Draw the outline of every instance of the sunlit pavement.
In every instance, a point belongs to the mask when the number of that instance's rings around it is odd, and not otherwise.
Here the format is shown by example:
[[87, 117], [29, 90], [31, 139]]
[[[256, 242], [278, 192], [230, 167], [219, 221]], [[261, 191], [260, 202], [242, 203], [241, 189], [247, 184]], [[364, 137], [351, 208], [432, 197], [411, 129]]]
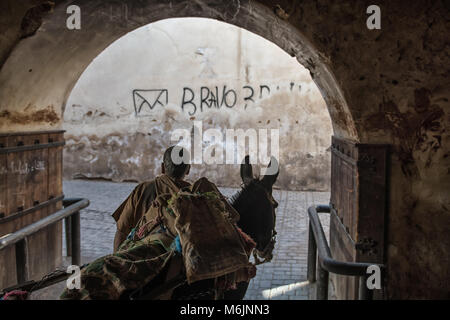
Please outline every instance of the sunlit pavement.
[[[256, 299], [261, 300], [269, 299], [286, 300], [306, 300], [314, 296], [313, 287], [306, 281], [307, 266], [308, 232], [308, 221], [307, 208], [314, 204], [329, 204], [329, 192], [305, 192], [274, 190], [273, 195], [278, 203], [276, 224], [277, 236], [273, 261], [257, 266], [257, 274], [250, 284], [245, 299], [250, 300]], [[73, 180], [64, 182], [64, 194], [68, 197], [82, 197], [90, 200], [90, 206], [81, 212], [81, 246], [82, 264], [112, 252], [113, 241], [116, 228], [115, 223], [111, 215], [114, 211], [133, 189], [136, 183], [117, 183], [98, 181]], [[62, 283], [47, 290], [38, 291], [34, 295], [33, 299], [56, 299], [60, 294], [64, 284]], [[326, 214], [319, 215], [328, 237], [329, 220]], [[238, 189], [226, 188], [220, 188], [224, 195], [230, 196]]]

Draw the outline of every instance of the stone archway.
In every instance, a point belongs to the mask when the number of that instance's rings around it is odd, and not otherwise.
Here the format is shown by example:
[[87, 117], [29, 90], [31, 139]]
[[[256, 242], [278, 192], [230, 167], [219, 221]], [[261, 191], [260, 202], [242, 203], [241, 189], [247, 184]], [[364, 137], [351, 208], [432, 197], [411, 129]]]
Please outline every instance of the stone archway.
[[[260, 35], [273, 42], [298, 59], [310, 70], [327, 103], [333, 123], [335, 136], [365, 143], [386, 143], [392, 145], [392, 155], [389, 165], [388, 236], [387, 254], [389, 298], [411, 298], [448, 297], [448, 289], [441, 284], [448, 282], [449, 265], [443, 261], [449, 252], [448, 226], [450, 217], [448, 196], [449, 140], [449, 86], [448, 67], [449, 63], [447, 34], [448, 6], [445, 1], [417, 2], [413, 4], [400, 1], [379, 0], [383, 21], [381, 30], [367, 30], [366, 25], [368, 1], [300, 1], [280, 0], [276, 6], [269, 0], [239, 0], [223, 2], [218, 0], [180, 1], [86, 1], [71, 1], [55, 0], [56, 5], [52, 12], [49, 2], [37, 0], [19, 1], [7, 0], [0, 3], [1, 11], [0, 28], [5, 31], [0, 37], [0, 131], [13, 132], [59, 128], [64, 103], [73, 86], [90, 61], [113, 41], [130, 30], [157, 20], [172, 17], [207, 17], [231, 23]], [[68, 4], [78, 4], [82, 9], [83, 29], [71, 32], [65, 28]], [[132, 3], [134, 13], [126, 20], [122, 19], [125, 3]]]
[[[294, 27], [281, 19], [273, 12], [261, 4], [249, 1], [235, 1], [227, 3], [215, 0], [198, 4], [187, 1], [163, 4], [157, 1], [138, 2], [114, 1], [71, 1], [57, 6], [54, 11], [45, 15], [42, 24], [34, 36], [23, 40], [17, 45], [3, 66], [0, 76], [0, 83], [4, 84], [0, 89], [1, 110], [4, 120], [0, 125], [0, 129], [5, 129], [18, 131], [38, 129], [59, 127], [65, 103], [71, 90], [83, 71], [94, 58], [111, 43], [128, 32], [148, 23], [171, 17], [206, 17], [225, 21], [253, 32], [276, 44], [291, 55], [297, 57], [298, 61], [309, 69], [327, 104], [333, 124], [334, 133], [340, 137], [358, 140], [357, 133], [351, 114], [341, 90], [329, 68], [323, 54], [319, 52], [307, 38]], [[81, 30], [68, 30], [66, 26], [67, 14], [66, 9], [69, 4], [78, 4], [81, 9]]]
[[[329, 68], [327, 60], [301, 32], [265, 6], [251, 1], [231, 2], [226, 4], [222, 1], [215, 0], [204, 3], [200, 6], [190, 1], [180, 1], [174, 5], [170, 3], [162, 4], [157, 1], [137, 2], [115, 1], [76, 1], [56, 6], [53, 12], [46, 14], [40, 27], [33, 36], [20, 41], [4, 64], [0, 76], [0, 82], [7, 84], [0, 88], [1, 111], [5, 120], [0, 125], [0, 130], [24, 131], [61, 128], [65, 105], [73, 87], [92, 60], [113, 42], [133, 30], [159, 20], [176, 17], [203, 17], [221, 20], [253, 32], [274, 43], [296, 59], [309, 70], [327, 105], [332, 122], [334, 134], [340, 137], [352, 140], [358, 140], [355, 124], [341, 89]], [[81, 9], [81, 30], [69, 30], [66, 26], [67, 14], [66, 9], [69, 4], [77, 4]]]

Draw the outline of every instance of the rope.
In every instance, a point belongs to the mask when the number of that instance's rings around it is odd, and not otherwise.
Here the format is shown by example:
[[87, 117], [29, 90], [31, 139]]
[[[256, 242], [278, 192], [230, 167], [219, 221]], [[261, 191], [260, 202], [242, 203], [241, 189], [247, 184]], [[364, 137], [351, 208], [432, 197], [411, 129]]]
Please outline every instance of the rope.
[[28, 296], [29, 292], [20, 290], [11, 290], [13, 291], [7, 292], [2, 298], [1, 296], [0, 300], [9, 300], [8, 298], [11, 296], [15, 296], [19, 298], [16, 300], [26, 300], [26, 299]]
[[56, 275], [67, 274], [65, 270], [61, 270], [57, 269], [45, 275], [37, 282], [30, 288], [29, 292], [32, 292], [41, 288], [41, 285], [45, 283], [47, 280]]
[[[49, 286], [54, 284], [65, 280], [69, 275], [65, 270], [57, 269], [45, 275], [38, 281], [30, 281], [22, 285], [14, 286], [13, 290], [6, 292], [0, 300], [6, 300], [7, 297], [14, 295], [18, 295], [25, 296], [21, 299], [23, 300], [27, 298], [29, 293]], [[48, 285], [45, 283], [50, 280], [55, 282]], [[84, 264], [79, 268], [82, 269], [88, 265]], [[61, 276], [62, 280], [54, 281]], [[28, 290], [24, 290], [30, 286], [31, 286]], [[27, 293], [26, 297], [23, 293]], [[0, 292], [1, 295], [4, 292]]]

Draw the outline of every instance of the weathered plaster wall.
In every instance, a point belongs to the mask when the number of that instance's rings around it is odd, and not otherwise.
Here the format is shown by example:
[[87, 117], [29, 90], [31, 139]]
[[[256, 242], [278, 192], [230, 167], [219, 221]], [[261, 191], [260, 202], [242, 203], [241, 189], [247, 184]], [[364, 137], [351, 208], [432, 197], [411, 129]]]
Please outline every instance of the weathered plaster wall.
[[[294, 190], [328, 190], [330, 175], [330, 139], [332, 132], [330, 117], [324, 101], [307, 70], [285, 52], [272, 43], [243, 29], [211, 19], [184, 18], [162, 20], [131, 32], [111, 45], [94, 60], [77, 82], [66, 104], [64, 118], [66, 145], [64, 155], [65, 178], [81, 177], [110, 179], [116, 181], [143, 181], [159, 174], [163, 150], [173, 143], [171, 136], [177, 127], [191, 130], [194, 121], [201, 121], [203, 130], [214, 128], [222, 131], [224, 140], [216, 145], [224, 150], [224, 162], [226, 154], [225, 129], [258, 129], [279, 130], [279, 160], [282, 167], [276, 187]], [[240, 184], [238, 166], [229, 164], [215, 165], [195, 164], [189, 178], [194, 179], [204, 175], [223, 186], [236, 186]], [[209, 144], [206, 140], [203, 144], [204, 151]], [[270, 131], [263, 136], [270, 136]]]
[[[9, 19], [15, 25], [5, 31], [8, 41], [1, 43], [2, 52], [10, 52], [0, 71], [0, 131], [15, 131], [62, 127], [62, 107], [78, 78], [94, 57], [120, 36], [138, 27], [163, 18], [190, 16], [210, 17], [235, 24], [265, 37], [299, 60], [312, 74], [329, 108], [335, 135], [366, 143], [387, 143], [392, 145], [388, 223], [388, 298], [448, 298], [450, 283], [450, 200], [449, 113], [450, 63], [448, 34], [450, 17], [450, 4], [447, 0], [401, 1], [378, 0], [382, 15], [381, 30], [366, 29], [366, 9], [373, 1], [336, 1], [328, 0], [294, 1], [288, 0], [232, 1], [205, 0], [185, 1], [73, 1], [81, 6], [84, 13], [84, 28], [74, 33], [65, 29], [66, 7], [69, 1], [56, 5], [54, 11], [46, 16], [36, 34], [19, 42], [23, 10], [18, 10], [20, 1], [6, 0], [7, 8], [0, 13], [0, 24]], [[123, 8], [126, 2], [132, 15], [124, 20]], [[29, 118], [28, 123], [21, 120], [40, 111], [43, 117]]]

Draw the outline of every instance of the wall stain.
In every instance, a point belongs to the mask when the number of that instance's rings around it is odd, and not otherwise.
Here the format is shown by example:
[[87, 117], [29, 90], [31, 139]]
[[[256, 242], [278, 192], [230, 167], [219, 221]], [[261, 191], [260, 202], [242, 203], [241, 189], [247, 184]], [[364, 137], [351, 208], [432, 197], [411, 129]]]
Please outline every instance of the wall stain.
[[[53, 106], [48, 106], [46, 108], [32, 112], [21, 112], [5, 110], [0, 112], [0, 119], [4, 119], [9, 122], [15, 124], [43, 123], [47, 123], [53, 125], [59, 123], [60, 119], [58, 115], [55, 111]], [[28, 106], [25, 110], [29, 110], [31, 106]]]
[[40, 4], [29, 9], [26, 13], [22, 20], [21, 25], [21, 39], [34, 35], [41, 25], [42, 25], [44, 13], [45, 14], [52, 11], [54, 7], [55, 3], [52, 1], [47, 1]]
[[417, 156], [416, 153], [428, 153], [428, 157], [425, 166], [427, 167], [431, 164], [431, 159], [437, 150], [441, 148], [442, 136], [444, 130], [444, 110], [437, 104], [431, 104], [430, 91], [426, 88], [419, 88], [414, 91], [414, 104], [409, 106], [408, 111], [404, 112], [400, 111], [398, 106], [393, 100], [384, 100], [379, 106], [379, 112], [368, 117], [366, 121], [368, 130], [383, 130], [389, 132], [394, 140], [396, 140], [395, 149], [401, 163], [401, 167], [404, 175], [408, 177], [417, 176], [418, 170], [416, 160]]
[[[119, 182], [137, 181], [141, 182], [153, 179], [160, 173], [160, 167], [164, 150], [170, 145], [164, 145], [163, 141], [170, 141], [168, 138], [169, 132], [165, 132], [157, 138], [145, 133], [138, 132], [131, 134], [125, 134], [117, 132], [101, 137], [94, 135], [65, 135], [66, 143], [64, 150], [64, 179], [100, 179]], [[285, 190], [324, 191], [329, 190], [330, 178], [330, 151], [314, 155], [302, 150], [281, 155], [280, 165], [282, 169], [274, 187]], [[241, 182], [238, 165], [209, 165], [205, 164], [199, 165], [193, 164], [188, 178], [190, 182], [204, 176], [220, 186], [225, 187], [238, 187]], [[256, 165], [254, 172], [259, 172], [260, 165]]]

